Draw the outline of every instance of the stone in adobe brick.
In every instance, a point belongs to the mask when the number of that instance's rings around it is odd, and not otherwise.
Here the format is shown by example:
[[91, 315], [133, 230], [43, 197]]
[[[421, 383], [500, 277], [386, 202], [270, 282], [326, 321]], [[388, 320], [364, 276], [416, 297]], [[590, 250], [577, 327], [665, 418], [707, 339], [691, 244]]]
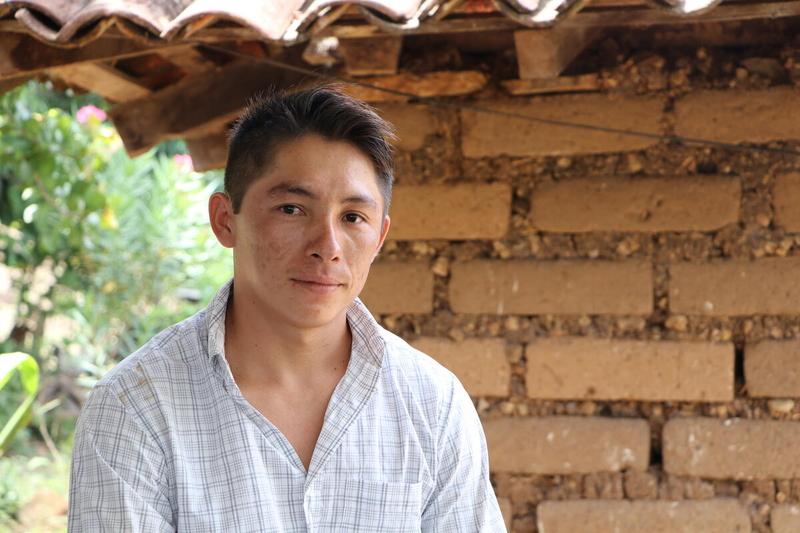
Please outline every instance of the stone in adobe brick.
[[[539, 122], [490, 113], [462, 110], [462, 149], [465, 157], [534, 156], [573, 154], [585, 154], [641, 150], [656, 144], [658, 139], [614, 133], [609, 133]], [[665, 100], [659, 97], [630, 97], [600, 94], [541, 97], [503, 101], [480, 101], [480, 107], [502, 112], [551, 120], [659, 134]]]
[[492, 239], [501, 238], [507, 233], [511, 208], [511, 185], [500, 183], [466, 183], [447, 185], [398, 186], [394, 188], [390, 210], [391, 224], [388, 238], [396, 240], [441, 239], [459, 240], [470, 239]]
[[424, 337], [412, 342], [412, 346], [429, 355], [455, 374], [471, 396], [498, 396], [505, 397], [509, 395], [509, 390], [511, 371], [510, 363], [506, 355], [506, 342], [501, 339], [468, 339], [457, 342], [443, 338]]
[[734, 345], [728, 343], [620, 340], [573, 337], [538, 339], [526, 346], [527, 371], [526, 382], [528, 397], [540, 399], [576, 399], [670, 401], [732, 401], [734, 397]]
[[704, 90], [693, 92], [675, 101], [675, 134], [680, 136], [732, 143], [750, 142], [755, 143], [764, 143], [775, 140], [793, 140], [800, 139], [800, 123], [794, 113], [787, 111], [797, 108], [800, 103], [800, 91], [791, 87], [777, 87], [760, 91]]
[[372, 265], [368, 279], [360, 297], [372, 313], [378, 314], [395, 313], [428, 313], [432, 311], [433, 301], [433, 274], [430, 272], [428, 262], [377, 262]]
[[771, 527], [773, 533], [797, 533], [800, 529], [800, 505], [785, 504], [774, 507], [771, 512]]
[[531, 216], [534, 226], [542, 231], [555, 232], [628, 231], [656, 232], [663, 231], [710, 231], [738, 221], [741, 191], [739, 179], [717, 176], [692, 176], [664, 178], [630, 178], [620, 177], [573, 179], [548, 182], [537, 187], [532, 193]]
[[493, 471], [534, 474], [565, 474], [603, 472], [617, 472], [627, 469], [646, 470], [649, 460], [650, 434], [648, 422], [642, 419], [616, 419], [593, 417], [563, 416], [508, 418], [488, 420], [483, 423]]
[[747, 387], [747, 392], [750, 397], [800, 397], [800, 341], [794, 340], [766, 340], [753, 344], [749, 344], [745, 346], [744, 370]]
[[436, 120], [427, 105], [387, 103], [378, 104], [378, 112], [380, 116], [395, 126], [397, 139], [393, 142], [394, 146], [401, 150], [408, 151], [414, 151], [423, 147], [427, 136], [435, 133], [437, 125]]
[[670, 267], [670, 310], [675, 313], [722, 316], [729, 315], [772, 314], [800, 314], [800, 257], [762, 259], [753, 261], [715, 261], [703, 264], [687, 263], [673, 263]]
[[775, 224], [788, 232], [795, 233], [800, 231], [800, 200], [800, 173], [794, 172], [777, 175], [773, 190], [773, 204], [775, 215]]
[[627, 470], [624, 475], [624, 482], [625, 496], [629, 499], [650, 500], [658, 498], [658, 480], [657, 476], [650, 472], [646, 471]]
[[663, 432], [663, 452], [664, 468], [667, 473], [683, 476], [699, 476], [704, 478], [721, 479], [788, 478], [800, 477], [800, 423], [787, 421], [731, 419], [725, 421], [708, 418], [679, 418], [670, 420], [665, 424]]
[[694, 501], [673, 502], [667, 501], [630, 501], [602, 500], [550, 501], [541, 503], [537, 509], [539, 531], [546, 533], [573, 533], [580, 532], [605, 533], [751, 533], [751, 522], [746, 510], [736, 499], [712, 499], [698, 502]]
[[467, 262], [454, 263], [451, 268], [450, 301], [452, 311], [460, 313], [522, 314], [650, 314], [653, 306], [653, 279], [652, 268], [649, 262], [634, 260], [621, 262], [580, 260], [539, 261], [521, 260], [478, 260]]

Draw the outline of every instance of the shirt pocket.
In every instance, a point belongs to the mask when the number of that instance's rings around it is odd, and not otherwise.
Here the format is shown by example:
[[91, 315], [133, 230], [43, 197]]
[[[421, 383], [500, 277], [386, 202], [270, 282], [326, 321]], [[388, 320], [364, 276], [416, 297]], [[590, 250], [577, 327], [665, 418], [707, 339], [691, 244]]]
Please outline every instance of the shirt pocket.
[[323, 520], [318, 529], [319, 533], [360, 532], [368, 533], [389, 532], [396, 533], [419, 532], [421, 528], [422, 483], [389, 483], [360, 480], [345, 480], [325, 483], [321, 490], [322, 496], [321, 500]]

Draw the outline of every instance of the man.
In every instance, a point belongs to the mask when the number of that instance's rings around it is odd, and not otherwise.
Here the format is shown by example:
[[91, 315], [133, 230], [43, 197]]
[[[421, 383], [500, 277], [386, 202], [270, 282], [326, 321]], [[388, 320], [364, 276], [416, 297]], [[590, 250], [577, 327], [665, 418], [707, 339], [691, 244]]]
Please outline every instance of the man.
[[223, 193], [214, 193], [209, 202], [210, 223], [221, 244], [234, 250], [234, 276], [204, 311], [162, 332], [100, 380], [84, 406], [76, 431], [71, 478], [69, 523], [71, 531], [302, 532], [493, 532], [505, 530], [489, 480], [486, 446], [478, 417], [466, 392], [451, 373], [379, 326], [357, 298], [388, 231], [392, 173], [389, 125], [363, 104], [331, 89], [318, 88], [258, 100], [245, 112], [232, 131]]

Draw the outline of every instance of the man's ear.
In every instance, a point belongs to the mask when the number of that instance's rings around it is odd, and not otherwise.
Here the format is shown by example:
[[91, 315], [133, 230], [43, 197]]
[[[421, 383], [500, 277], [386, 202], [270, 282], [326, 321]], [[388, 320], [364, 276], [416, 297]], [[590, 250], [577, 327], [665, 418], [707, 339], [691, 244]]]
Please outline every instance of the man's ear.
[[387, 215], [384, 219], [381, 230], [379, 242], [376, 250], [373, 256], [372, 261], [374, 261], [381, 249], [388, 233], [390, 225], [390, 217]]
[[235, 223], [232, 202], [228, 195], [222, 192], [216, 192], [209, 198], [209, 216], [211, 227], [221, 245], [229, 248], [233, 248], [235, 244]]

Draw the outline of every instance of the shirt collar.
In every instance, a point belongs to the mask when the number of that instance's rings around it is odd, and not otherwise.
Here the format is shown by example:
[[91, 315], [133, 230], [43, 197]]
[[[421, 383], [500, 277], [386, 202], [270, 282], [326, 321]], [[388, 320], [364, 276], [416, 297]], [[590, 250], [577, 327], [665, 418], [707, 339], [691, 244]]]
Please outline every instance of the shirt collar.
[[[347, 318], [353, 338], [351, 352], [351, 357], [365, 358], [368, 363], [381, 368], [386, 347], [381, 328], [367, 308], [357, 297], [347, 308]], [[233, 278], [220, 288], [207, 307], [205, 319], [208, 336], [208, 358], [213, 361], [218, 358], [224, 360], [225, 333], [225, 321], [228, 301], [230, 297], [233, 285]]]

